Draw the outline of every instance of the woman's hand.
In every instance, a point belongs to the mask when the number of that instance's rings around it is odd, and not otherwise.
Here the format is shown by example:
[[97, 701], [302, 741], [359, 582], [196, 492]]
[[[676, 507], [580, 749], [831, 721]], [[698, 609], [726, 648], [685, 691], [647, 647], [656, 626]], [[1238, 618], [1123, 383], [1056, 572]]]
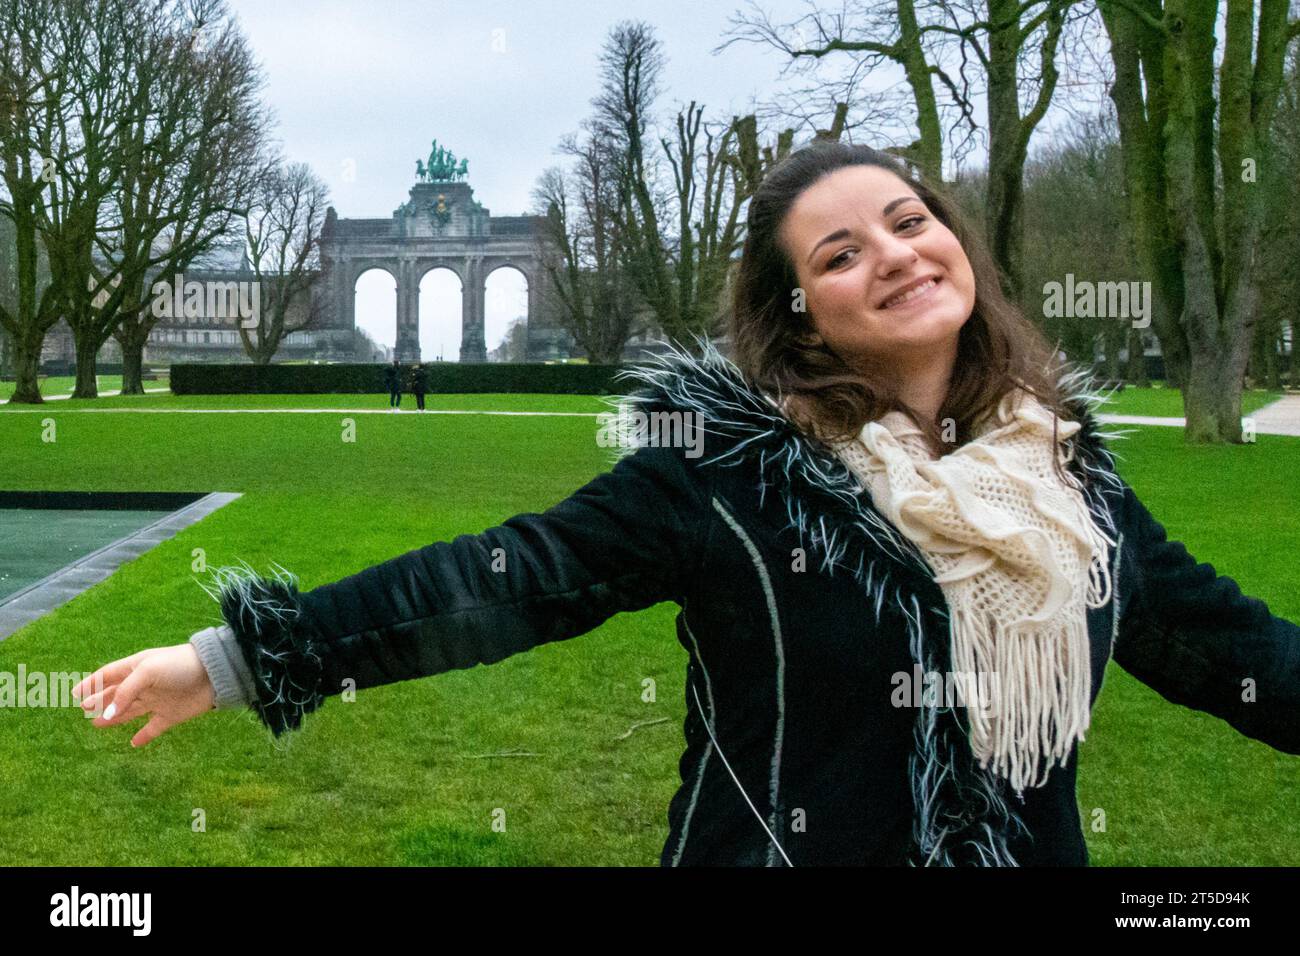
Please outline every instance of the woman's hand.
[[132, 747], [143, 746], [174, 726], [213, 709], [215, 705], [215, 691], [193, 645], [186, 643], [174, 646], [148, 649], [104, 666], [73, 688], [73, 698], [78, 699], [87, 715], [97, 714], [92, 725], [99, 727], [116, 726], [147, 714], [152, 718], [131, 740]]

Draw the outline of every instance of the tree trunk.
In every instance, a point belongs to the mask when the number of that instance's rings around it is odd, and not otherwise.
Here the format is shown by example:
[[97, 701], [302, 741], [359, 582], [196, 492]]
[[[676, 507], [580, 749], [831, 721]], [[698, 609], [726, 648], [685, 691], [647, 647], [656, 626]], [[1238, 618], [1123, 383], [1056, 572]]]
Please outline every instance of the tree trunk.
[[122, 355], [122, 384], [121, 395], [144, 395], [142, 375], [143, 352], [148, 333], [140, 334], [132, 328], [129, 322], [119, 332], [117, 339], [121, 347]]
[[1023, 157], [1012, 156], [990, 165], [985, 198], [986, 234], [989, 239], [992, 254], [1000, 269], [1004, 294], [1014, 302], [1019, 296], [1023, 285], [1022, 257], [1023, 235], [1022, 215], [1023, 199]]
[[72, 398], [97, 398], [96, 365], [98, 345], [90, 335], [83, 334], [74, 336], [76, 359], [76, 379]]
[[1128, 331], [1128, 359], [1125, 380], [1132, 385], [1139, 387], [1145, 387], [1149, 385], [1141, 331], [1130, 327]]
[[896, 10], [900, 33], [899, 46], [902, 52], [901, 64], [904, 69], [917, 112], [917, 124], [920, 138], [905, 150], [929, 182], [937, 185], [943, 182], [942, 159], [942, 123], [934, 93], [931, 69], [921, 42], [921, 36], [914, 0], [896, 0]]
[[278, 350], [279, 340], [271, 334], [260, 338], [250, 353], [252, 364], [264, 366], [269, 365]]
[[[1017, 62], [1021, 46], [1018, 28], [991, 31], [988, 40], [988, 127], [989, 159], [985, 199], [985, 231], [993, 257], [999, 266], [1004, 294], [1015, 302], [1022, 288], [1018, 242], [1024, 156], [1018, 148], [1021, 127], [1020, 98], [1017, 81]], [[990, 20], [1004, 23], [1015, 4], [1000, 0], [989, 0]]]
[[15, 336], [13, 343], [13, 358], [16, 380], [15, 392], [10, 399], [11, 404], [42, 404], [44, 400], [39, 390], [38, 373], [42, 341], [37, 339], [34, 343]]
[[1278, 347], [1278, 338], [1275, 331], [1269, 337], [1264, 355], [1263, 367], [1261, 371], [1261, 383], [1263, 387], [1272, 390], [1280, 390], [1280, 379], [1278, 357], [1277, 353]]
[[1245, 365], [1219, 352], [1204, 353], [1193, 351], [1183, 395], [1186, 420], [1185, 439], [1188, 443], [1241, 443], [1241, 383]]

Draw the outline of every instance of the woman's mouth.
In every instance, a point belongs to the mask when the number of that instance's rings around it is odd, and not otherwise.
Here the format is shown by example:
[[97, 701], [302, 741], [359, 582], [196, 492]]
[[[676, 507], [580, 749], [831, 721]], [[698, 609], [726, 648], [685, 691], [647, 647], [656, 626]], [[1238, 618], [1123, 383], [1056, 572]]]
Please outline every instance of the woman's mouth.
[[880, 308], [884, 309], [895, 309], [913, 304], [932, 296], [941, 280], [935, 276], [927, 281], [901, 294], [888, 299]]

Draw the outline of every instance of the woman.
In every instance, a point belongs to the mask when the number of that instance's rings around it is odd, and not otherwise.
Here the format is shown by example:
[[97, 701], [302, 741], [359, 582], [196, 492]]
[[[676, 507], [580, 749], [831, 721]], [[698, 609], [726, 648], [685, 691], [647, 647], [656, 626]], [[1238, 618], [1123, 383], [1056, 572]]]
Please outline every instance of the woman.
[[[329, 694], [471, 666], [589, 631], [614, 614], [676, 600], [678, 639], [689, 654], [682, 784], [671, 802], [661, 864], [1086, 864], [1075, 792], [1076, 754], [1109, 657], [1171, 700], [1219, 716], [1243, 733], [1290, 753], [1300, 752], [1300, 630], [1193, 558], [1163, 530], [1120, 478], [1097, 430], [1082, 372], [1062, 370], [1041, 334], [1002, 297], [992, 261], [947, 200], [875, 150], [825, 142], [798, 151], [771, 172], [754, 198], [730, 316], [734, 363], [703, 340], [700, 359], [675, 351], [627, 374], [643, 386], [625, 400], [657, 425], [704, 426], [703, 455], [655, 435], [554, 508], [413, 552], [303, 594], [290, 579], [223, 571], [218, 590], [226, 625], [106, 666], [82, 686], [106, 683], [84, 706], [116, 705], [94, 724], [108, 727], [151, 714], [134, 746], [216, 706], [253, 706], [276, 735], [294, 727]], [[505, 549], [507, 573], [490, 573], [493, 549]], [[1256, 684], [1250, 703], [1240, 693], [1247, 677]]]

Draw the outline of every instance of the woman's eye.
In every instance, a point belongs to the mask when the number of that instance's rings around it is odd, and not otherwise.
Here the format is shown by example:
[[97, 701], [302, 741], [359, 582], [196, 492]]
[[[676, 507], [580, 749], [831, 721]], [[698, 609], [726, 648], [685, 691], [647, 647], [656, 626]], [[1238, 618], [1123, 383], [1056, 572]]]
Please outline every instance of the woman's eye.
[[[906, 230], [914, 230], [922, 225], [925, 221], [926, 217], [917, 213], [902, 220], [898, 224], [898, 228]], [[844, 257], [854, 252], [850, 248], [840, 252], [826, 263], [826, 268], [833, 270], [843, 263]]]

